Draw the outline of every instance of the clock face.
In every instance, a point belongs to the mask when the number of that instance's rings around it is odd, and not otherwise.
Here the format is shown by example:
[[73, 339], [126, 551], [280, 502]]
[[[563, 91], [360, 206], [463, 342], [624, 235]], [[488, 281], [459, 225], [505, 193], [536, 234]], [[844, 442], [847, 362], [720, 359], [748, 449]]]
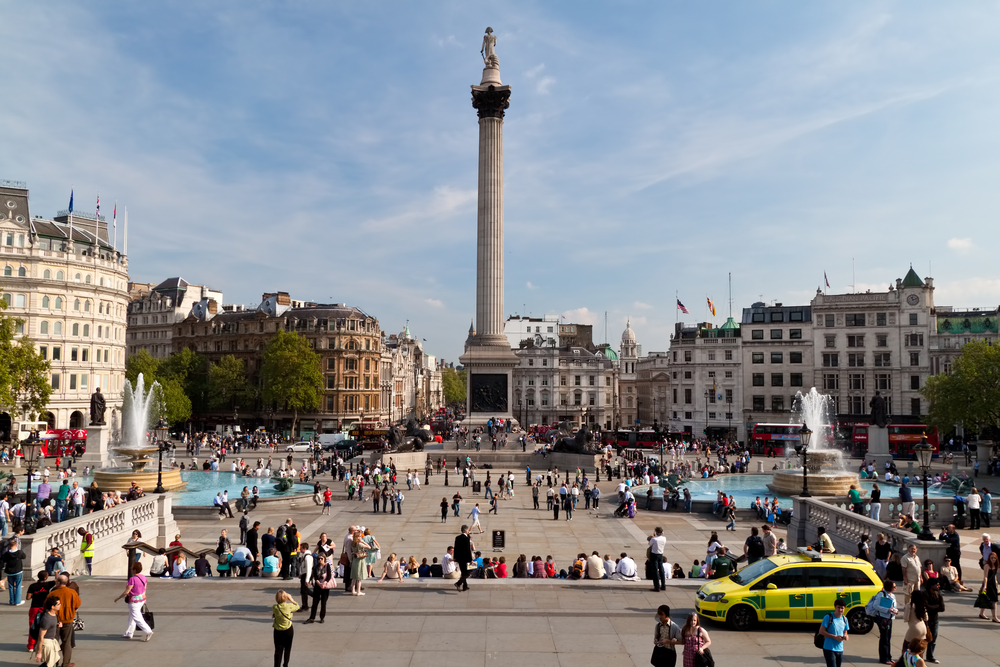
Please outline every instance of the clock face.
[[912, 306], [916, 306], [919, 302], [919, 297], [914, 294], [907, 297], [907, 303]]

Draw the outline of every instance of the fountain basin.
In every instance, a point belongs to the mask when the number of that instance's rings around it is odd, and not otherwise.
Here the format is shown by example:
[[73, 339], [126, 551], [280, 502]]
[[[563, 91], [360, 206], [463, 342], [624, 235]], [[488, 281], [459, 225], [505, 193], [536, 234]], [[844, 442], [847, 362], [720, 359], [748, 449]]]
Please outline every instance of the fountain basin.
[[[130, 468], [106, 468], [93, 471], [93, 481], [96, 481], [101, 491], [121, 491], [124, 495], [130, 488], [133, 480], [147, 493], [151, 493], [156, 487], [158, 474], [155, 468], [151, 470], [134, 470]], [[165, 490], [170, 491], [182, 490], [188, 484], [182, 480], [179, 469], [165, 468], [162, 473], [162, 483]]]
[[[838, 473], [830, 472], [822, 472], [814, 473], [811, 464], [808, 481], [809, 492], [814, 495], [823, 496], [846, 496], [852, 484], [860, 490], [859, 477], [856, 473], [842, 472]], [[772, 483], [767, 484], [767, 488], [774, 493], [788, 497], [800, 494], [803, 488], [803, 471], [801, 467], [797, 469], [774, 471]]]

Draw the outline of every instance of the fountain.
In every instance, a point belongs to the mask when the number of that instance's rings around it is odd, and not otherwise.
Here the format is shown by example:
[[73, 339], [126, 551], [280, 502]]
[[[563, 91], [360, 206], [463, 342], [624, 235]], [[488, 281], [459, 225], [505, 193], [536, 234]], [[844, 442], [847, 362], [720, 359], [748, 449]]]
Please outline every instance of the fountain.
[[[128, 491], [133, 480], [148, 493], [156, 486], [158, 473], [156, 469], [157, 460], [153, 458], [159, 450], [158, 445], [147, 443], [147, 435], [150, 419], [150, 409], [160, 396], [160, 386], [156, 381], [145, 391], [144, 376], [139, 373], [134, 386], [125, 381], [119, 444], [109, 449], [124, 460], [126, 465], [112, 468], [102, 468], [94, 471], [94, 480], [102, 491]], [[162, 485], [168, 491], [179, 490], [187, 485], [181, 479], [179, 471], [168, 467], [162, 473]]]
[[[800, 391], [796, 396], [796, 422], [808, 424], [814, 433], [807, 454], [810, 492], [818, 496], [846, 496], [852, 483], [860, 487], [858, 474], [845, 470], [842, 452], [832, 448], [834, 438], [830, 417], [831, 397], [819, 393], [814, 386], [805, 396]], [[768, 487], [771, 491], [787, 496], [800, 495], [803, 485], [803, 467], [776, 471]], [[790, 454], [786, 448], [786, 458]]]

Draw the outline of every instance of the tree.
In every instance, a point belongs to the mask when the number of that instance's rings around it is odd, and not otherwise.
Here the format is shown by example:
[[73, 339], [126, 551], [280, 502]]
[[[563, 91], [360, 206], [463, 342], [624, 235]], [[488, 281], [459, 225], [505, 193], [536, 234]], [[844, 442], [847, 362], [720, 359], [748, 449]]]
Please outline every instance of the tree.
[[[31, 341], [25, 335], [15, 341], [16, 328], [23, 320], [5, 316], [0, 312], [0, 410], [26, 417], [37, 415], [44, 409], [51, 394], [49, 379], [50, 364], [39, 355]], [[6, 302], [0, 299], [0, 311], [6, 309]]]
[[192, 395], [199, 396], [206, 393], [200, 390], [201, 385], [202, 371], [206, 364], [204, 358], [186, 349], [163, 360], [154, 359], [145, 349], [129, 357], [126, 363], [126, 379], [134, 386], [139, 374], [143, 374], [145, 386], [149, 389], [156, 381], [160, 386], [160, 392], [156, 395], [154, 407], [155, 417], [163, 416], [171, 423], [176, 424], [188, 421], [191, 417], [193, 409]]
[[154, 420], [160, 415], [164, 416], [169, 423], [177, 424], [189, 421], [192, 414], [192, 403], [178, 379], [170, 378], [162, 380], [158, 380], [159, 384], [154, 406], [155, 414], [150, 417]]
[[458, 371], [452, 368], [447, 368], [442, 371], [442, 384], [445, 401], [447, 405], [459, 404], [464, 405], [467, 397], [466, 378], [467, 374], [465, 370]]
[[236, 405], [248, 405], [247, 399], [253, 399], [251, 388], [248, 379], [244, 362], [233, 355], [226, 355], [217, 363], [209, 365], [209, 405], [214, 409], [232, 407]]
[[299, 412], [307, 412], [319, 409], [323, 385], [323, 378], [320, 366], [320, 357], [312, 348], [307, 339], [295, 332], [280, 332], [265, 346], [262, 357], [261, 376], [263, 387], [262, 397], [266, 404], [278, 404], [293, 412], [292, 432], [295, 432]]
[[200, 412], [206, 410], [210, 402], [209, 362], [207, 358], [185, 347], [179, 352], [172, 354], [161, 362], [158, 371], [158, 377], [161, 381], [169, 379], [177, 380], [194, 408]]
[[139, 353], [131, 355], [127, 358], [126, 362], [125, 379], [134, 386], [139, 374], [143, 374], [146, 386], [151, 386], [152, 382], [158, 377], [158, 372], [160, 361], [152, 357], [146, 349], [142, 349]]
[[990, 345], [983, 341], [974, 341], [964, 345], [954, 364], [951, 372], [930, 377], [921, 392], [930, 402], [928, 417], [929, 423], [945, 433], [953, 429], [956, 424], [962, 424], [967, 430], [976, 431], [1000, 429], [1000, 347]]

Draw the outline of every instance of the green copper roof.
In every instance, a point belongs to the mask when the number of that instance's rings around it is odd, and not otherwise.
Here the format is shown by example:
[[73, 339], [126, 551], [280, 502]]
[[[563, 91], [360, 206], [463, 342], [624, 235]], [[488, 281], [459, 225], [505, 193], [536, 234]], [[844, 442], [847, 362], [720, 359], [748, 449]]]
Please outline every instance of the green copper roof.
[[734, 321], [733, 317], [729, 317], [725, 323], [719, 329], [726, 330], [739, 329], [740, 325]]
[[985, 313], [974, 315], [967, 313], [942, 313], [937, 315], [938, 332], [944, 334], [961, 334], [966, 333], [977, 334], [998, 332], [998, 321], [995, 313]]
[[911, 266], [911, 267], [902, 282], [902, 287], [922, 287], [925, 283], [918, 275]]
[[598, 354], [602, 354], [608, 359], [612, 361], [619, 361], [619, 357], [617, 353], [609, 346], [605, 346], [598, 349]]

